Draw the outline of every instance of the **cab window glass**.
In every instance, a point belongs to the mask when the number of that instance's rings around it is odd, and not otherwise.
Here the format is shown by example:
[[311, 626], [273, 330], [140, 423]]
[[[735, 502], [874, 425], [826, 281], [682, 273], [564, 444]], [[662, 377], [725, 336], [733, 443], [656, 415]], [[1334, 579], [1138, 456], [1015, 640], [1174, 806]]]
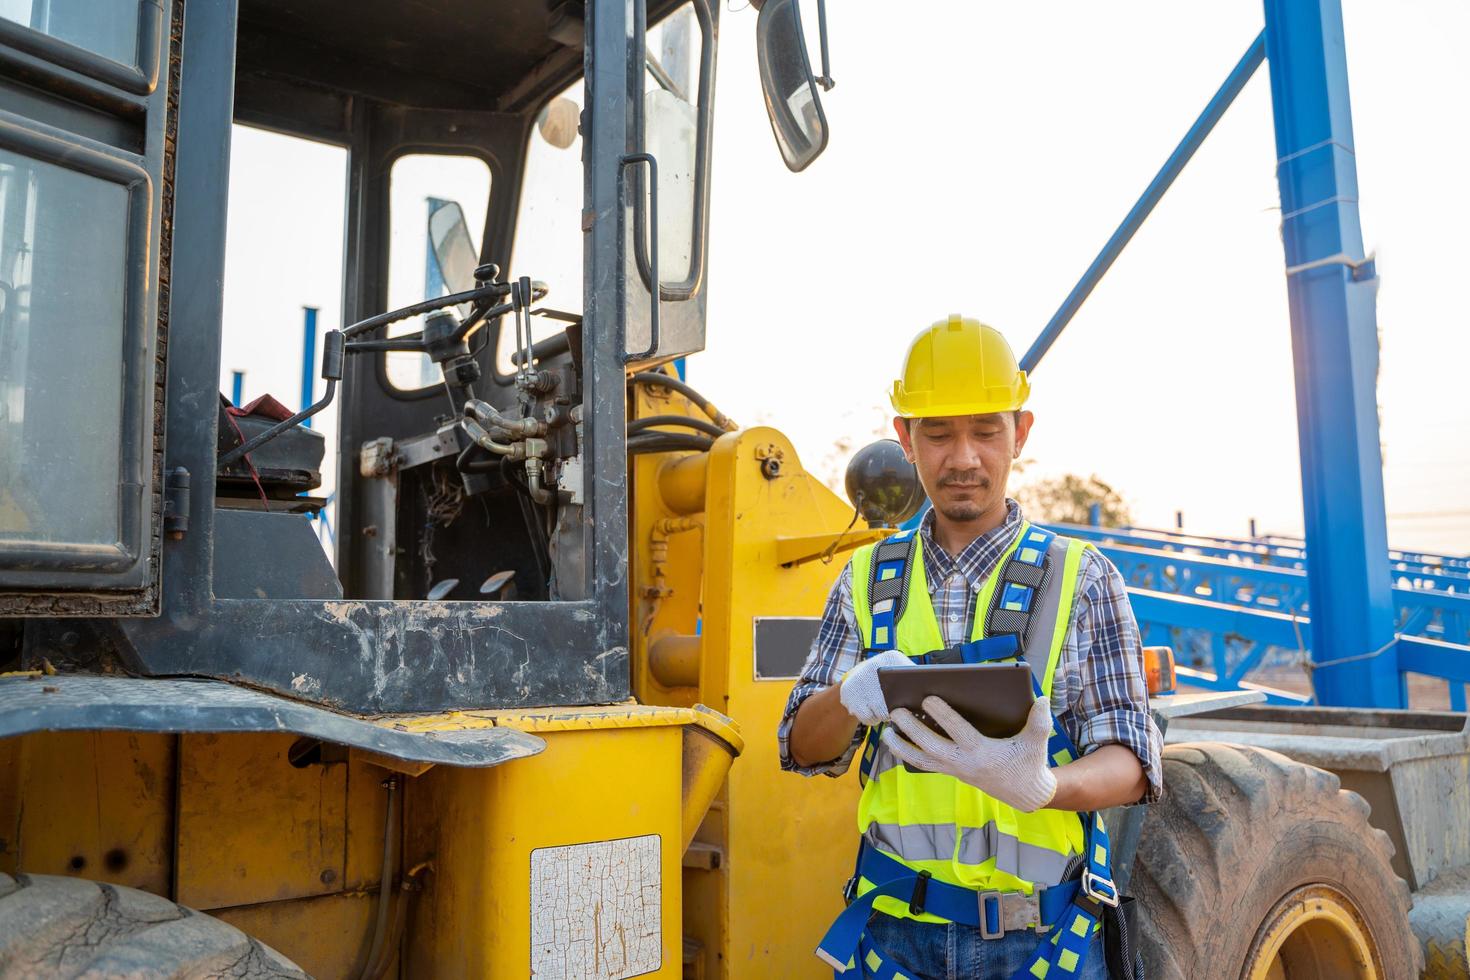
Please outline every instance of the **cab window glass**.
[[123, 375], [129, 194], [125, 186], [0, 149], [0, 539], [84, 545], [116, 545], [121, 538], [119, 503], [122, 429]]
[[[555, 97], [542, 109], [531, 132], [511, 258], [511, 275], [525, 275], [546, 283], [549, 290], [544, 306], [577, 313], [582, 311], [583, 237], [580, 225], [583, 200], [582, 137], [579, 131], [584, 89], [580, 79]], [[497, 352], [497, 369], [502, 375], [514, 372], [511, 356], [515, 347], [515, 329], [509, 316], [502, 323]], [[542, 317], [531, 318], [532, 340], [539, 341], [564, 329], [565, 323]]]
[[135, 65], [140, 8], [139, 0], [0, 0], [0, 18], [27, 27], [124, 64]]
[[686, 3], [647, 31], [647, 69], [644, 74], [644, 146], [659, 162], [659, 280], [666, 285], [683, 282], [691, 273], [695, 211], [697, 206], [695, 175], [699, 78], [702, 38], [691, 4]]
[[[491, 180], [488, 164], [476, 157], [435, 154], [410, 154], [396, 159], [390, 172], [390, 229], [387, 309], [396, 309], [430, 298], [474, 287], [465, 270], [472, 273], [484, 234]], [[398, 390], [416, 390], [437, 385], [443, 380], [438, 369], [424, 353], [392, 352], [385, 354], [387, 379]], [[389, 325], [389, 337], [422, 330], [422, 316]]]

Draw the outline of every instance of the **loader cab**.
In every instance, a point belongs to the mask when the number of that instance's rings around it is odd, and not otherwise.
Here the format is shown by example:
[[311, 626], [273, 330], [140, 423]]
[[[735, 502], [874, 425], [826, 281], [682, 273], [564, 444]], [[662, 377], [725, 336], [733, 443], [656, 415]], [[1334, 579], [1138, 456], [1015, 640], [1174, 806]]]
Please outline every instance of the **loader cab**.
[[[446, 363], [418, 350], [370, 350], [435, 327], [443, 313], [413, 316], [348, 339], [337, 459], [336, 564], [345, 600], [556, 602], [596, 599], [599, 533], [618, 534], [617, 517], [589, 520], [586, 449], [599, 441], [591, 415], [618, 415], [623, 363], [655, 364], [703, 347], [704, 293], [688, 256], [703, 252], [707, 191], [693, 196], [695, 159], [708, 160], [717, 10], [710, 3], [657, 4], [627, 26], [639, 38], [620, 45], [618, 152], [588, 144], [586, 11], [582, 5], [439, 3], [415, 13], [409, 38], [398, 5], [356, 7], [349, 27], [331, 5], [245, 0], [240, 10], [234, 112], [236, 122], [346, 147], [348, 163], [343, 323], [476, 286], [475, 269], [493, 264], [507, 285], [528, 277], [539, 285], [529, 309], [489, 317], [464, 339], [470, 358]], [[637, 244], [647, 241], [645, 170], [617, 162], [637, 145], [640, 126], [646, 139], [661, 140], [660, 243], [682, 238], [660, 261], [669, 270], [677, 252], [686, 267], [664, 281], [693, 280], [686, 295], [663, 303], [658, 344], [649, 343], [648, 268], [638, 268]], [[475, 447], [457, 424], [470, 397], [504, 418], [530, 419], [545, 451], [514, 459]], [[609, 250], [588, 263], [584, 207], [586, 176], [607, 171], [611, 208], [622, 195], [628, 214]], [[583, 284], [588, 265], [607, 266], [606, 295], [587, 295]], [[248, 474], [236, 472], [236, 496], [256, 495]], [[599, 323], [583, 323], [589, 304], [606, 311]], [[602, 408], [594, 413], [587, 398], [601, 381]], [[443, 312], [461, 319], [471, 314], [468, 302]]]
[[[0, 457], [0, 608], [21, 663], [144, 674], [222, 677], [359, 712], [606, 702], [627, 697], [626, 377], [703, 348], [712, 118], [719, 5], [713, 0], [608, 5], [441, 0], [432, 4], [247, 0], [222, 5], [140, 2], [53, 0], [42, 14], [0, 14], [0, 82], [17, 125], [0, 130]], [[346, 176], [341, 323], [323, 323], [322, 383], [249, 412], [220, 395], [225, 235], [232, 123], [345, 149]], [[762, 76], [815, 92], [805, 54], [791, 67], [795, 4], [783, 0], [762, 13]], [[766, 98], [777, 134], [796, 118], [812, 144], [821, 110], [785, 91]], [[336, 555], [321, 551], [310, 523], [327, 501], [314, 492], [335, 457]], [[415, 181], [443, 164], [464, 169], [454, 198], [426, 196]], [[331, 402], [339, 411], [335, 454], [298, 417]]]

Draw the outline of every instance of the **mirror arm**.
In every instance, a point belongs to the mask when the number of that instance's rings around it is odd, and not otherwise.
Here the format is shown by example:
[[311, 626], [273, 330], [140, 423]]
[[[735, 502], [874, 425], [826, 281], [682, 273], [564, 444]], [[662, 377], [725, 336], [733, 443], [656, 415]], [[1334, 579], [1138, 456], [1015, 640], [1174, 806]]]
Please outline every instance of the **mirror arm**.
[[817, 0], [821, 65], [821, 75], [814, 80], [826, 91], [830, 91], [836, 83], [831, 77], [829, 58], [827, 21], [825, 0]]

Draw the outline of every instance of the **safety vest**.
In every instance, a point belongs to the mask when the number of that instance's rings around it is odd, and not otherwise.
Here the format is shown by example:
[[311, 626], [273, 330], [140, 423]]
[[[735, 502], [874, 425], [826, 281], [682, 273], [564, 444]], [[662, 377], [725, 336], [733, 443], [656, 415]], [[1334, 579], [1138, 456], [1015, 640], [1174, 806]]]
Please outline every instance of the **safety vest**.
[[[858, 828], [866, 845], [935, 880], [980, 892], [1020, 892], [1031, 896], [1035, 885], [1057, 885], [1084, 850], [1084, 827], [1079, 814], [1055, 809], [1023, 814], [949, 774], [911, 771], [883, 745], [874, 730], [868, 737], [860, 767], [865, 782], [858, 809]], [[1024, 522], [978, 594], [971, 642], [1006, 634], [1015, 636], [1041, 692], [1050, 699], [1072, 615], [1084, 542], [1057, 536]], [[865, 651], [894, 648], [918, 660], [942, 659], [946, 644], [929, 595], [918, 534], [913, 532], [856, 551], [851, 564], [854, 611]], [[872, 906], [888, 914], [936, 923], [950, 921], [931, 912], [915, 914], [906, 900], [880, 896]], [[876, 885], [860, 873], [855, 884], [858, 897]], [[1061, 748], [1054, 764], [1071, 762], [1070, 751]]]

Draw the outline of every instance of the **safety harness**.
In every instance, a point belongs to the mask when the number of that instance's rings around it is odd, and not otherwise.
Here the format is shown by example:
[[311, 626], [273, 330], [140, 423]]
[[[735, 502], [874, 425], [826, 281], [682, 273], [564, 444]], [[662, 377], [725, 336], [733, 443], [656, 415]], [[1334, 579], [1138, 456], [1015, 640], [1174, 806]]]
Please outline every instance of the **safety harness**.
[[[930, 913], [980, 930], [984, 939], [998, 939], [1011, 931], [1032, 928], [1043, 937], [1034, 955], [1010, 980], [1037, 980], [1078, 975], [1092, 946], [1091, 940], [1108, 907], [1117, 908], [1120, 899], [1110, 871], [1110, 843], [1102, 819], [1096, 812], [1078, 813], [1084, 832], [1081, 876], [1049, 887], [1037, 885], [1032, 896], [1011, 892], [983, 892], [933, 879], [928, 871], [918, 872], [860, 840], [855, 870], [843, 893], [848, 905], [829, 928], [815, 952], [841, 975], [861, 963], [878, 980], [903, 979], [904, 968], [873, 943], [864, 930], [879, 897], [907, 900], [911, 914]], [[981, 663], [1012, 659], [1025, 663], [1024, 650], [1037, 600], [1051, 573], [1049, 551], [1055, 534], [1042, 528], [1022, 526], [1025, 537], [1004, 566], [987, 615], [985, 638], [912, 658], [919, 663]], [[864, 658], [896, 647], [897, 623], [904, 610], [909, 570], [915, 553], [916, 530], [898, 533], [876, 546], [871, 565], [869, 594], [872, 613], [871, 646], [863, 651]], [[1081, 756], [1066, 731], [1054, 721], [1048, 744], [1050, 766], [1062, 766]], [[881, 726], [869, 728], [859, 768], [860, 782], [866, 786], [878, 748]], [[861, 878], [876, 884], [859, 898], [855, 892]], [[1038, 698], [1045, 695], [1033, 671], [1033, 689]]]

